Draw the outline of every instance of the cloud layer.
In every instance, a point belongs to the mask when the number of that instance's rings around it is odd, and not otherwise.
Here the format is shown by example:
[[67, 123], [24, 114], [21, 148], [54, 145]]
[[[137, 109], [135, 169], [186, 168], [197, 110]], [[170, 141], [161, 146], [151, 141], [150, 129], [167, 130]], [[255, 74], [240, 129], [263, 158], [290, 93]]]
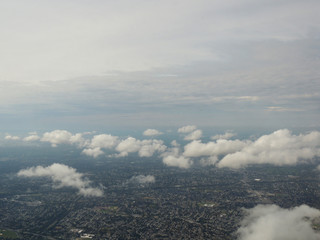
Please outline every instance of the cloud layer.
[[[61, 144], [73, 145], [82, 150], [82, 154], [95, 158], [103, 156], [106, 157], [125, 157], [131, 154], [138, 154], [139, 157], [160, 157], [165, 165], [183, 168], [190, 168], [193, 164], [198, 163], [204, 166], [213, 165], [219, 168], [227, 167], [236, 169], [248, 166], [254, 164], [270, 164], [278, 166], [289, 165], [295, 165], [303, 163], [314, 163], [320, 155], [320, 132], [314, 131], [304, 134], [295, 135], [287, 129], [281, 129], [269, 134], [263, 135], [255, 140], [237, 139], [231, 140], [228, 138], [235, 137], [234, 133], [229, 132], [211, 137], [212, 140], [205, 142], [197, 138], [202, 137], [202, 131], [194, 126], [189, 125], [178, 129], [178, 133], [189, 134], [183, 138], [188, 139], [189, 142], [182, 146], [175, 140], [172, 141], [171, 146], [166, 146], [163, 140], [155, 139], [139, 139], [132, 137], [128, 137], [124, 138], [107, 134], [100, 134], [94, 135], [83, 133], [79, 133], [73, 134], [65, 130], [55, 130], [51, 132], [45, 132], [41, 138], [36, 134], [32, 134], [24, 138], [17, 136], [6, 135], [5, 140], [16, 141], [38, 141], [50, 143], [52, 147], [56, 147]], [[148, 129], [150, 136], [154, 136], [159, 133], [156, 129]]]
[[173, 4], [171, 0], [153, 1], [139, 0], [138, 4], [128, 0], [118, 2], [96, 0], [93, 4], [86, 1], [44, 1], [30, 0], [23, 2], [14, 0], [0, 2], [1, 53], [0, 58], [0, 79], [1, 85], [0, 106], [1, 112], [0, 127], [5, 131], [17, 128], [27, 130], [41, 123], [42, 129], [88, 129], [92, 127], [103, 130], [105, 126], [120, 129], [125, 125], [144, 127], [148, 126], [157, 127], [178, 123], [185, 126], [191, 122], [198, 125], [223, 127], [246, 126], [261, 127], [261, 122], [273, 129], [297, 126], [319, 127], [319, 81], [313, 80], [320, 78], [319, 55], [320, 18], [317, 10], [320, 6], [319, 1], [260, 0], [260, 5], [251, 0], [212, 1], [208, 0], [176, 0]]
[[251, 209], [245, 209], [246, 215], [242, 222], [240, 227], [237, 232], [239, 235], [239, 240], [285, 240], [283, 239], [298, 240], [305, 239], [312, 240], [316, 240], [320, 239], [320, 233], [312, 229], [311, 225], [312, 225], [311, 221], [316, 218], [320, 218], [320, 210], [304, 205], [290, 209], [284, 209], [274, 205], [259, 205]]
[[90, 181], [83, 178], [83, 173], [78, 173], [75, 169], [63, 164], [55, 163], [47, 167], [39, 166], [21, 170], [16, 174], [20, 177], [46, 177], [51, 179], [55, 185], [54, 186], [55, 188], [70, 187], [78, 189], [79, 193], [84, 196], [102, 196], [103, 194], [102, 190], [98, 188], [94, 188], [90, 187]]

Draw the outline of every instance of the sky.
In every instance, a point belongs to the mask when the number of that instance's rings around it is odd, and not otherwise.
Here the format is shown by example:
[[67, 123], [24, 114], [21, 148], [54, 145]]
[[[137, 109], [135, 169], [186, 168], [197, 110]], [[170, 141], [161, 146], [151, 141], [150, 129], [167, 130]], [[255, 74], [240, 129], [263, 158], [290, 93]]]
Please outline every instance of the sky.
[[166, 0], [161, 1], [131, 0], [106, 1], [98, 0], [71, 0], [67, 1], [37, 0], [6, 0], [0, 2], [0, 116], [0, 133], [15, 133], [33, 131], [47, 132], [57, 129], [65, 129], [75, 132], [98, 130], [116, 131], [123, 129], [161, 129], [191, 125], [214, 129], [263, 128], [273, 131], [284, 128], [313, 130], [320, 129], [320, 67], [320, 18], [318, 11], [320, 4], [319, 0], [263, 0], [259, 1], [249, 0], [212, 1]]

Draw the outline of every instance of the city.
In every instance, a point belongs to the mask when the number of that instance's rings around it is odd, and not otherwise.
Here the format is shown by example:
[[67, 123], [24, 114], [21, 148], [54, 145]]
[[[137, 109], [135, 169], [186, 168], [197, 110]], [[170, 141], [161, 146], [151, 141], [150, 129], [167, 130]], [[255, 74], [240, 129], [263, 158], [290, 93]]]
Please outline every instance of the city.
[[[85, 168], [89, 173], [87, 177], [102, 188], [105, 194], [101, 197], [87, 197], [79, 195], [73, 188], [52, 188], [50, 181], [46, 178], [18, 178], [15, 171], [21, 163], [17, 161], [1, 161], [1, 168], [2, 174], [0, 196], [0, 229], [16, 232], [14, 239], [233, 239], [237, 238], [237, 230], [244, 215], [243, 208], [251, 208], [259, 204], [275, 204], [284, 208], [291, 208], [303, 204], [320, 209], [320, 203], [319, 172], [314, 171], [314, 165], [305, 165], [277, 167], [269, 165], [252, 166], [238, 170], [220, 169], [213, 167], [206, 168], [195, 166], [189, 169], [167, 168], [156, 158], [148, 158], [142, 159], [137, 156], [133, 156], [120, 159], [89, 160], [82, 156], [75, 154], [64, 161], [76, 165], [78, 169]], [[154, 175], [154, 181], [141, 183], [131, 180], [133, 176], [147, 176]], [[22, 159], [22, 165], [28, 161], [36, 161], [32, 163], [37, 165], [38, 158], [31, 159], [28, 155]], [[319, 230], [320, 222], [314, 222], [313, 229]]]

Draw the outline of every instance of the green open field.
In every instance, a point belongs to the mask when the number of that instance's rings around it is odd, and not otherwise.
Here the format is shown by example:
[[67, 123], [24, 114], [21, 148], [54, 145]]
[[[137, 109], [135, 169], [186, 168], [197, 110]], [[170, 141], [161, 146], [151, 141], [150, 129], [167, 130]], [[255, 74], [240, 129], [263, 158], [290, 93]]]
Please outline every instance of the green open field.
[[18, 237], [18, 236], [14, 231], [8, 230], [0, 230], [0, 239], [17, 239]]

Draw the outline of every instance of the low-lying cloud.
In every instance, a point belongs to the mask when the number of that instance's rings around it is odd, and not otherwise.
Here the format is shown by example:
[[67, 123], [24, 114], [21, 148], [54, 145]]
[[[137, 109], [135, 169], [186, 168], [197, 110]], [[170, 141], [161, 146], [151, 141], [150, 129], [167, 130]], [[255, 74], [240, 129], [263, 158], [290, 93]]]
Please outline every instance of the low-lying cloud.
[[163, 158], [163, 163], [168, 166], [174, 167], [185, 168], [190, 168], [192, 166], [193, 162], [193, 161], [188, 158], [187, 158], [183, 156], [179, 156], [169, 155]]
[[143, 185], [152, 184], [150, 183], [155, 183], [155, 177], [152, 175], [136, 175], [138, 176], [134, 176], [128, 181], [131, 183], [135, 183]]
[[144, 131], [143, 134], [145, 136], [157, 136], [162, 134], [163, 133], [155, 129], [148, 129]]
[[200, 139], [202, 136], [202, 131], [200, 130], [196, 130], [190, 133], [186, 136], [185, 135], [184, 140], [189, 140], [187, 141], [192, 140], [190, 141]]
[[16, 174], [20, 177], [46, 177], [51, 179], [55, 185], [54, 186], [55, 188], [70, 187], [78, 189], [79, 193], [84, 196], [102, 196], [103, 194], [102, 189], [90, 187], [90, 181], [84, 178], [82, 173], [79, 173], [73, 168], [63, 164], [55, 163], [47, 167], [39, 166], [21, 170]]
[[229, 139], [235, 136], [236, 136], [236, 134], [232, 132], [228, 131], [223, 134], [220, 134], [212, 136], [211, 138], [212, 140], [225, 139]]
[[194, 125], [186, 125], [188, 126], [184, 126], [178, 129], [178, 133], [189, 133], [197, 129], [198, 128]]
[[20, 140], [20, 137], [18, 136], [6, 135], [5, 138], [5, 140]]
[[33, 134], [31, 135], [24, 138], [23, 137], [23, 141], [27, 142], [31, 142], [40, 140], [40, 138], [37, 134]]
[[187, 134], [184, 138], [184, 140], [189, 141], [200, 139], [202, 136], [202, 130], [198, 129], [197, 128], [195, 125], [187, 125], [182, 127], [177, 130], [179, 132], [177, 133]]
[[185, 146], [183, 155], [189, 157], [214, 156], [217, 156], [225, 154], [233, 153], [240, 150], [244, 148], [248, 143], [243, 141], [237, 140], [230, 140], [220, 139], [215, 142], [202, 143], [201, 141], [197, 140], [198, 141], [193, 141]]
[[42, 142], [50, 142], [52, 147], [57, 147], [57, 145], [64, 144], [75, 144], [81, 147], [87, 144], [81, 133], [78, 133], [74, 135], [71, 133], [65, 130], [55, 130], [53, 131], [44, 133], [42, 138], [41, 139]]
[[[142, 157], [150, 157], [154, 156], [161, 157], [165, 165], [170, 166], [184, 168], [190, 168], [194, 163], [198, 163], [203, 166], [213, 165], [220, 168], [226, 167], [235, 169], [244, 167], [254, 164], [270, 164], [278, 166], [289, 165], [295, 165], [303, 163], [312, 163], [317, 161], [317, 157], [320, 157], [320, 132], [315, 131], [304, 134], [295, 135], [290, 131], [286, 129], [281, 129], [270, 134], [263, 135], [256, 140], [249, 140], [229, 139], [236, 135], [229, 131], [223, 134], [213, 136], [210, 141], [206, 142], [198, 139], [202, 137], [203, 132], [194, 125], [190, 125], [179, 128], [178, 133], [187, 134], [184, 139], [190, 141], [182, 147], [176, 140], [172, 141], [171, 147], [167, 147], [162, 140], [154, 139], [146, 139], [140, 140], [133, 137], [122, 138], [108, 134], [100, 134], [91, 136], [91, 134], [81, 133], [73, 134], [65, 130], [55, 130], [51, 132], [45, 132], [41, 137], [34, 133], [24, 138], [8, 135], [4, 139], [12, 141], [21, 139], [25, 142], [34, 141], [49, 142], [53, 148], [61, 144], [66, 144], [75, 146], [82, 149], [82, 153], [90, 157], [96, 158], [100, 156], [113, 157], [125, 157], [130, 154], [135, 153]], [[154, 129], [147, 129], [144, 135], [153, 136], [161, 132]]]
[[255, 141], [248, 144], [239, 151], [226, 155], [217, 165], [219, 167], [225, 167], [238, 168], [246, 166], [250, 164], [270, 164], [279, 166], [286, 165], [295, 165], [301, 162], [305, 162], [312, 161], [313, 157], [320, 157], [320, 132], [315, 131], [307, 134], [293, 135], [288, 129], [282, 129], [268, 135], [264, 135]]
[[120, 157], [124, 156], [128, 156], [129, 153], [133, 153], [138, 152], [139, 157], [149, 157], [153, 156], [154, 153], [157, 152], [161, 153], [165, 151], [167, 147], [163, 144], [163, 141], [154, 139], [150, 140], [142, 140], [142, 141], [132, 137], [128, 137], [128, 138], [123, 140], [119, 143], [115, 149], [119, 152], [118, 156]]
[[237, 232], [239, 240], [285, 240], [283, 239], [298, 240], [304, 239], [313, 240], [320, 240], [320, 233], [315, 231], [312, 227], [312, 221], [316, 218], [320, 218], [320, 212], [318, 209], [312, 208], [306, 205], [302, 205], [291, 209], [284, 209], [274, 205], [259, 205], [253, 208], [245, 210], [246, 215], [242, 221], [240, 227]]
[[180, 151], [180, 146], [176, 141], [172, 141], [171, 145], [174, 147], [168, 149], [167, 151], [162, 154], [162, 160], [165, 165], [172, 167], [177, 167], [186, 169], [191, 167], [193, 165], [193, 161], [189, 158], [182, 155]]

